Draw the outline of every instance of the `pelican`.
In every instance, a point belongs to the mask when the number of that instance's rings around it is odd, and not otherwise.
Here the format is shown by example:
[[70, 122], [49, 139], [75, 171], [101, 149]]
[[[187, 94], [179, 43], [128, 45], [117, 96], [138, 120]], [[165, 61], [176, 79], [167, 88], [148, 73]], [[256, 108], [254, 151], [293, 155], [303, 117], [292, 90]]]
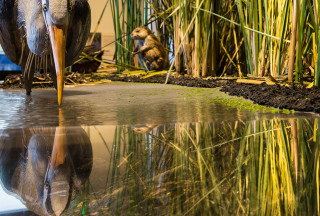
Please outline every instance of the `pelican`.
[[58, 104], [61, 105], [63, 95], [65, 68], [71, 65], [78, 58], [82, 51], [90, 34], [91, 20], [91, 11], [87, 0], [0, 0], [0, 43], [7, 57], [14, 63], [21, 66], [24, 78], [24, 85], [28, 96], [31, 92], [34, 71], [42, 69], [47, 70], [48, 68], [58, 93]]
[[[86, 132], [81, 127], [55, 128], [39, 128], [9, 129], [5, 130], [0, 138], [0, 185], [7, 193], [16, 197], [31, 211], [39, 215], [60, 215], [68, 209], [71, 203], [78, 195], [91, 173], [93, 162], [92, 144]], [[57, 150], [60, 151], [60, 158], [56, 157]], [[57, 144], [57, 140], [63, 141]], [[62, 129], [65, 133], [60, 133]]]

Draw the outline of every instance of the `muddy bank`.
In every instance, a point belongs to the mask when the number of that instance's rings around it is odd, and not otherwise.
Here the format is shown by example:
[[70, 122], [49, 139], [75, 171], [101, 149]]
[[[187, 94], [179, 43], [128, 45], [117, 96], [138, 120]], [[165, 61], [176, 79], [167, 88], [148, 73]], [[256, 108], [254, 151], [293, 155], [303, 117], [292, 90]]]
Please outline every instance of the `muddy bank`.
[[[227, 93], [232, 96], [237, 96], [252, 100], [255, 103], [261, 105], [283, 109], [320, 113], [320, 88], [314, 87], [308, 89], [300, 85], [295, 85], [288, 87], [280, 85], [268, 85], [264, 83], [260, 85], [252, 84], [237, 83], [235, 80], [229, 79], [207, 79], [187, 77], [181, 77], [170, 77], [168, 83], [169, 84], [191, 87], [206, 88], [214, 88], [221, 87], [220, 91]], [[137, 76], [132, 76], [110, 75], [102, 76], [94, 74], [89, 78], [83, 74], [73, 73], [66, 76], [66, 84], [79, 84], [106, 79], [113, 81], [144, 83], [157, 83], [164, 84], [167, 77], [158, 75], [143, 79]], [[2, 87], [3, 88], [23, 88], [22, 77], [15, 75], [6, 81]], [[35, 77], [34, 87], [42, 88], [53, 87], [53, 84], [48, 77]]]
[[260, 85], [247, 84], [232, 82], [227, 85], [222, 87], [221, 91], [226, 92], [230, 95], [235, 96], [241, 96], [247, 99], [249, 99], [261, 105], [274, 107], [278, 107], [284, 109], [293, 109], [297, 111], [301, 111], [312, 112], [320, 113], [320, 89], [316, 87], [306, 88], [301, 85], [294, 85], [289, 87], [278, 85], [268, 85], [264, 83]]
[[[168, 85], [169, 84], [184, 86], [191, 87], [208, 88], [212, 88], [221, 87], [233, 82], [232, 80], [222, 79], [219, 80], [215, 79], [207, 79], [209, 80], [199, 78], [185, 77], [170, 77], [168, 81]], [[132, 82], [143, 83], [155, 83], [164, 84], [167, 77], [163, 76], [158, 75], [143, 79], [139, 77], [135, 76], [130, 76], [128, 77], [126, 76], [110, 75], [106, 77], [106, 78], [112, 81]]]
[[[320, 113], [320, 88], [314, 87], [308, 89], [300, 85], [294, 85], [289, 87], [278, 85], [268, 85], [264, 83], [260, 85], [239, 83], [234, 80], [223, 80], [209, 79], [207, 80], [198, 78], [184, 77], [177, 78], [170, 78], [168, 83], [171, 84], [191, 87], [212, 88], [221, 87], [221, 91], [233, 96], [237, 96], [252, 100], [253, 102], [261, 105], [284, 109]], [[139, 77], [120, 77], [116, 75], [108, 76], [108, 79], [113, 81], [134, 82], [161, 83], [165, 83], [165, 76], [156, 76], [144, 79], [140, 79]]]

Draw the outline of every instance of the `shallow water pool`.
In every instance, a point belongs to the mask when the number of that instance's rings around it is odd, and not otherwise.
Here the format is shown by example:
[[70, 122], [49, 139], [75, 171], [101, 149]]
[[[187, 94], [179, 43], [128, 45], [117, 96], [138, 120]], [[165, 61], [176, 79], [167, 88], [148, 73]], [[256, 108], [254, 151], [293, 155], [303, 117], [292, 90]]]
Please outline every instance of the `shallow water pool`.
[[242, 215], [253, 214], [262, 215], [297, 214], [314, 215], [319, 213], [320, 200], [319, 131], [317, 116], [305, 113], [285, 114], [240, 109], [217, 102], [219, 98], [231, 98], [214, 89], [199, 89], [173, 86], [142, 84], [113, 83], [96, 86], [80, 86], [66, 89], [63, 105], [60, 110], [56, 104], [56, 95], [52, 89], [34, 90], [32, 97], [26, 97], [24, 91], [0, 91], [1, 106], [0, 171], [0, 180], [3, 191], [0, 190], [0, 215], [28, 215], [32, 214], [45, 215], [223, 215]]

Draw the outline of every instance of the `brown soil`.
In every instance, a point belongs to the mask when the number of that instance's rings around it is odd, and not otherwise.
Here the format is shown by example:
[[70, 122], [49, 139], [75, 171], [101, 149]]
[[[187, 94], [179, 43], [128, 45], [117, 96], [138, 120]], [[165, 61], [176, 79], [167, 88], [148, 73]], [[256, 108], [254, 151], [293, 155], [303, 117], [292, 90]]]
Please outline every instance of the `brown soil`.
[[[170, 77], [168, 81], [168, 85], [169, 84], [184, 86], [190, 87], [209, 88], [213, 88], [220, 87], [232, 82], [232, 81], [225, 79], [218, 79], [220, 80], [213, 79], [209, 79], [207, 80], [199, 78], [185, 77]], [[126, 76], [110, 75], [106, 77], [106, 78], [112, 81], [132, 82], [141, 83], [157, 83], [164, 84], [166, 79], [166, 78], [167, 77], [158, 75], [143, 79], [139, 77], [135, 76]]]
[[258, 85], [232, 82], [227, 85], [222, 87], [221, 91], [226, 92], [233, 96], [241, 96], [245, 98], [253, 101], [258, 104], [268, 106], [274, 107], [278, 107], [284, 109], [292, 109], [297, 111], [301, 111], [312, 112], [320, 113], [320, 90], [318, 87], [306, 88], [301, 85], [294, 85], [289, 87], [278, 85], [268, 85], [265, 83]]

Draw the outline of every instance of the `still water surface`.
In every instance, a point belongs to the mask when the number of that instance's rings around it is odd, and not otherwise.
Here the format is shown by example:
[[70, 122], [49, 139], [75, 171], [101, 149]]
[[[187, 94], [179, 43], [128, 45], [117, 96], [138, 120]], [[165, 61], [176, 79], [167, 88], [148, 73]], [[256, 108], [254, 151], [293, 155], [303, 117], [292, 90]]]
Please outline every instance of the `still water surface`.
[[[67, 88], [62, 108], [57, 108], [55, 92], [50, 89], [34, 91], [32, 97], [26, 97], [23, 91], [0, 91], [0, 117], [0, 178], [1, 186], [5, 193], [0, 194], [0, 201], [8, 205], [0, 205], [0, 215], [9, 215], [9, 204], [12, 211], [18, 214], [59, 215], [237, 215], [253, 214], [258, 215], [314, 215], [320, 212], [320, 177], [319, 156], [320, 136], [317, 115], [301, 113], [286, 115], [243, 110], [212, 102], [211, 98], [226, 97], [216, 90], [208, 89], [201, 90], [173, 86], [113, 83], [99, 86], [80, 86], [73, 88]], [[18, 198], [18, 202], [9, 201], [8, 196]], [[21, 203], [28, 209], [29, 213], [21, 209]]]

